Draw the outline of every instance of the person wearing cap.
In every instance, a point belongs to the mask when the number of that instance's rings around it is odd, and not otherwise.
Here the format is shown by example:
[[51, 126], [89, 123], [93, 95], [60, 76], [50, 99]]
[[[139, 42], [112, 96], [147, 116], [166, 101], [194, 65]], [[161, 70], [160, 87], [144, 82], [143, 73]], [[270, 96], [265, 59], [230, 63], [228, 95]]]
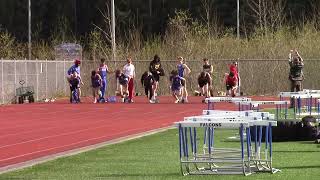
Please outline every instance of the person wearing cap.
[[128, 88], [129, 98], [129, 102], [131, 103], [133, 102], [134, 84], [135, 72], [135, 68], [133, 64], [132, 65], [132, 61], [131, 57], [128, 57], [127, 59], [127, 63], [123, 68], [123, 73], [128, 77], [129, 77], [128, 83], [128, 87], [126, 88]]
[[72, 73], [73, 74], [74, 71], [76, 71], [79, 76], [80, 74], [80, 67], [81, 61], [77, 59], [74, 61], [74, 65], [73, 65], [68, 69], [67, 74], [69, 77]]
[[[76, 72], [78, 77], [79, 77], [80, 82], [83, 86], [84, 82], [83, 84], [82, 79], [80, 73], [80, 67], [81, 61], [77, 59], [74, 61], [74, 65], [73, 65], [68, 69], [67, 74], [67, 79], [70, 84], [70, 82], [71, 78], [74, 73], [75, 72]], [[72, 90], [70, 86], [70, 101], [72, 104]], [[81, 90], [79, 85], [78, 89], [79, 93], [79, 98], [81, 95]]]

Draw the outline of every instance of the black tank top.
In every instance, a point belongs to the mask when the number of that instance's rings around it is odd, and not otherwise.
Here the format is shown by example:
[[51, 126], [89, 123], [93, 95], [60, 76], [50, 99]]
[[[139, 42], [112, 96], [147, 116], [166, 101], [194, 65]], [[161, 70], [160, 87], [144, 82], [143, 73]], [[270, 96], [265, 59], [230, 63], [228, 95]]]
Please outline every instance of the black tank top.
[[211, 69], [211, 65], [210, 64], [208, 65], [204, 64], [206, 65], [203, 65], [203, 71], [210, 73]]

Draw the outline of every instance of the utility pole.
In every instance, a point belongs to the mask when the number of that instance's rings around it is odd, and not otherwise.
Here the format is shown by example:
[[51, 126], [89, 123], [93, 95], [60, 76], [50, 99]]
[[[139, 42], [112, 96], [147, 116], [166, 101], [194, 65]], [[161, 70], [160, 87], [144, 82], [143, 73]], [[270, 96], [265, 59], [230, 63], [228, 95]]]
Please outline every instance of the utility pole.
[[239, 0], [237, 0], [237, 39], [241, 38], [240, 37], [240, 21], [239, 23], [240, 19], [239, 17], [240, 15], [240, 7]]
[[116, 50], [115, 35], [115, 7], [114, 0], [111, 0], [111, 17], [112, 15], [111, 23], [112, 29], [111, 27], [112, 45], [112, 60], [115, 61], [116, 54]]
[[152, 14], [152, 0], [149, 0], [149, 15], [151, 18]]
[[31, 60], [31, 0], [28, 0], [28, 59]]
[[76, 36], [78, 31], [77, 28], [77, 0], [74, 0], [74, 27], [75, 25], [74, 29]]

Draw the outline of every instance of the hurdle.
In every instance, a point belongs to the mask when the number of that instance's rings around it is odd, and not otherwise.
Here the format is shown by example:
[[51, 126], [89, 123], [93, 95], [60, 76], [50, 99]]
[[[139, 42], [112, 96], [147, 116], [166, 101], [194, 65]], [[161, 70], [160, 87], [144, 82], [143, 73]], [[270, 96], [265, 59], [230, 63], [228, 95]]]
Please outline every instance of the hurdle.
[[254, 119], [258, 119], [262, 118], [264, 120], [274, 120], [274, 114], [272, 114], [268, 112], [257, 112], [252, 110], [242, 111], [232, 111], [214, 110], [203, 110], [202, 116], [203, 115], [210, 115], [221, 116], [221, 115], [225, 117], [226, 116], [231, 116], [246, 117], [250, 117]]
[[[279, 95], [280, 99], [283, 99], [284, 97], [288, 97], [292, 99], [293, 99], [295, 105], [293, 109], [294, 111], [294, 120], [301, 119], [302, 116], [306, 116], [308, 115], [313, 116], [317, 116], [317, 120], [319, 120], [320, 118], [320, 100], [319, 102], [320, 96], [320, 90], [313, 90], [305, 89], [305, 90], [297, 92], [280, 92]], [[303, 106], [303, 100], [305, 100], [305, 105], [303, 109]], [[314, 108], [316, 111], [315, 113], [313, 110]], [[303, 112], [301, 111], [305, 110], [305, 112]]]
[[[213, 119], [220, 120], [224, 120], [235, 121], [235, 119], [240, 118], [244, 118], [248, 120], [274, 120], [274, 114], [270, 114], [269, 112], [264, 112], [244, 111], [231, 111], [211, 110], [203, 110], [203, 116], [200, 117], [204, 120], [212, 121]], [[254, 136], [255, 152], [255, 156], [260, 158], [260, 150], [262, 138], [262, 128], [260, 127], [254, 126], [252, 132], [254, 129]], [[192, 117], [187, 117], [183, 119], [186, 121], [197, 121], [195, 120], [199, 118], [199, 116], [190, 116]], [[204, 132], [205, 138], [203, 139], [206, 139], [206, 132], [209, 129], [205, 128], [205, 134]], [[207, 144], [206, 141], [203, 142], [205, 148]], [[259, 135], [258, 132], [258, 128], [259, 130]], [[214, 133], [213, 131], [212, 129], [212, 133]]]
[[[251, 101], [251, 98], [243, 97], [210, 97], [205, 99], [205, 103], [209, 104], [208, 105], [208, 108], [206, 109], [210, 110], [214, 110], [214, 103], [223, 102], [231, 102], [235, 103], [236, 102], [240, 102]], [[240, 107], [239, 108], [240, 110]]]
[[[281, 118], [280, 114], [281, 116], [282, 109], [284, 109], [284, 119], [287, 119], [288, 115], [288, 104], [291, 102], [287, 101], [281, 100], [279, 101], [250, 101], [236, 102], [239, 104], [240, 110], [240, 111], [251, 110], [255, 110], [259, 112], [261, 107], [261, 105], [275, 105], [276, 110], [275, 114], [276, 120], [279, 120]], [[284, 106], [284, 108], [282, 108], [280, 107]]]
[[[179, 130], [179, 144], [180, 166], [182, 175], [222, 174], [238, 174], [249, 175], [256, 172], [267, 172], [274, 173], [280, 171], [272, 167], [272, 127], [277, 125], [277, 121], [263, 120], [250, 120], [247, 118], [225, 118], [225, 119], [217, 117], [201, 116], [194, 116], [192, 117], [186, 117], [184, 121], [177, 122], [176, 125]], [[240, 148], [219, 148], [215, 147], [214, 142], [215, 137], [213, 131], [216, 129], [238, 129], [240, 136]], [[260, 156], [252, 155], [250, 128], [255, 126], [264, 127], [266, 128], [265, 143], [265, 155], [263, 160]], [[197, 133], [197, 129], [202, 129], [204, 128], [208, 128], [207, 135], [203, 136], [208, 145], [203, 153], [197, 151], [200, 144], [200, 137]]]

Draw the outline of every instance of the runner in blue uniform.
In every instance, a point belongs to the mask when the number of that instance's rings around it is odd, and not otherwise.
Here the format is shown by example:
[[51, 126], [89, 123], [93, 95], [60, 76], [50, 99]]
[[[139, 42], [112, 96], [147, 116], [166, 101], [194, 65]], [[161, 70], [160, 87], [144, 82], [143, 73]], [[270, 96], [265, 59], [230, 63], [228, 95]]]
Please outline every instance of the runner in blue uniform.
[[101, 94], [101, 98], [100, 96], [99, 102], [103, 102], [107, 101], [105, 99], [105, 95], [107, 88], [108, 83], [107, 78], [107, 74], [110, 73], [111, 73], [108, 68], [108, 67], [105, 63], [106, 60], [103, 58], [102, 57], [101, 62], [99, 69], [99, 73], [102, 79], [102, 83], [100, 88]]
[[185, 85], [185, 79], [181, 77], [178, 75], [178, 71], [177, 70], [173, 70], [171, 73], [170, 79], [171, 85], [172, 96], [175, 98], [175, 103], [183, 102], [181, 101], [182, 99], [182, 93], [183, 85]]
[[[73, 65], [68, 69], [67, 74], [67, 79], [70, 85], [70, 101], [72, 104], [72, 91], [73, 91], [71, 87], [72, 87], [71, 82], [71, 81], [73, 77], [72, 77], [76, 72], [77, 76], [79, 79], [81, 84], [84, 85], [84, 84], [81, 79], [80, 71], [80, 67], [81, 61], [77, 59], [74, 61], [74, 65]], [[80, 86], [77, 86], [79, 93], [79, 100], [80, 102], [81, 91]]]
[[[179, 76], [184, 78], [185, 80], [185, 77], [191, 73], [191, 71], [189, 67], [184, 63], [184, 61], [183, 57], [178, 57], [177, 72]], [[188, 101], [187, 96], [188, 98], [188, 94], [186, 86], [186, 81], [185, 84], [183, 86], [182, 92], [182, 96], [184, 96], [184, 99], [183, 97], [182, 101], [187, 103]]]

